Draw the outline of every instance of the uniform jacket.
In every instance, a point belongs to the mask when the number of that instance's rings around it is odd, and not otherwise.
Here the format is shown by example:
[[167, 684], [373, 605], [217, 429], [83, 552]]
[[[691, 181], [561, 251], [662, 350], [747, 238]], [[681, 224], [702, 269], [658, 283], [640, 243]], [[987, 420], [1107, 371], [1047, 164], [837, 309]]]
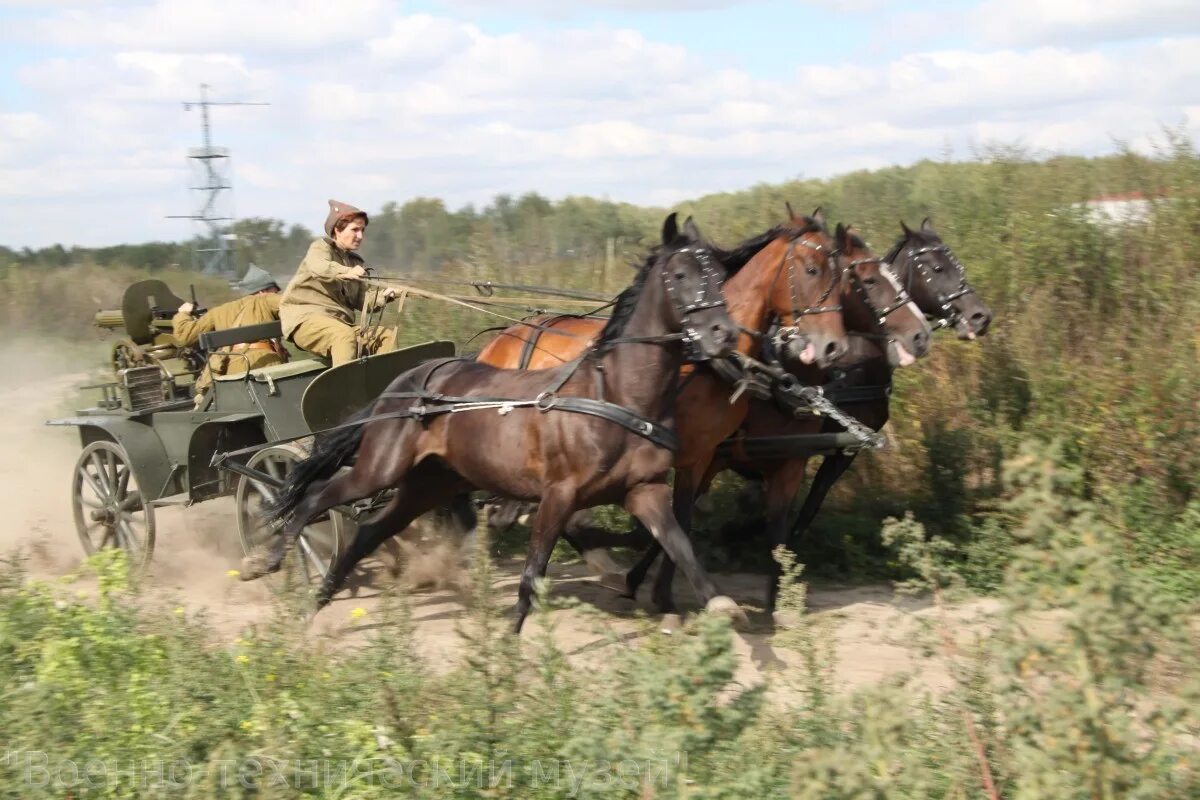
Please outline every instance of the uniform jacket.
[[[278, 318], [281, 305], [281, 294], [275, 293], [250, 295], [215, 307], [199, 318], [194, 318], [187, 314], [177, 313], [173, 318], [173, 334], [181, 346], [195, 345], [203, 333], [270, 322]], [[216, 374], [237, 374], [246, 370], [278, 363], [282, 360], [273, 350], [252, 343], [247, 345], [237, 345], [219, 350], [210, 355], [209, 367]]]
[[[297, 272], [283, 293], [280, 308], [280, 318], [284, 335], [290, 339], [296, 329], [304, 320], [314, 316], [328, 317], [350, 325], [356, 324], [355, 313], [363, 308], [368, 289], [362, 282], [342, 279], [353, 267], [363, 265], [364, 261], [358, 254], [340, 249], [331, 238], [321, 238], [312, 243]], [[369, 310], [377, 310], [385, 304], [381, 295]]]

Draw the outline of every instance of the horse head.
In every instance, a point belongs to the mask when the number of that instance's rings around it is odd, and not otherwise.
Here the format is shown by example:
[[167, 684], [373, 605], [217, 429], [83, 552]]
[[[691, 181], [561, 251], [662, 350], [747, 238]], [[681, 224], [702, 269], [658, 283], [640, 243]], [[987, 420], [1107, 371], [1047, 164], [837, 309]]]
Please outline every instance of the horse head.
[[845, 323], [854, 331], [887, 337], [889, 362], [895, 367], [909, 366], [928, 352], [931, 339], [931, 328], [885, 260], [874, 254], [862, 238], [850, 227], [839, 223], [834, 236], [842, 266], [847, 275]]
[[892, 251], [890, 259], [897, 276], [909, 290], [918, 307], [946, 327], [954, 327], [960, 339], [972, 339], [986, 334], [992, 318], [992, 312], [978, 297], [968, 283], [964, 269], [949, 247], [945, 245], [927, 216], [918, 230], [912, 230], [901, 220], [903, 236]]

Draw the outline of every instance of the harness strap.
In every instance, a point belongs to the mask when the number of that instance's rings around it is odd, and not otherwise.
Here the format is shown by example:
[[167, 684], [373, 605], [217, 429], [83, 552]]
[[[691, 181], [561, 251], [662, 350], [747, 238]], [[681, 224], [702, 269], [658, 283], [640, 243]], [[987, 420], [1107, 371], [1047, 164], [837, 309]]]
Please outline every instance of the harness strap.
[[678, 436], [672, 430], [656, 422], [643, 418], [626, 408], [611, 402], [582, 397], [559, 397], [551, 391], [542, 392], [533, 400], [490, 397], [450, 396], [435, 392], [409, 391], [383, 393], [380, 398], [411, 399], [423, 402], [406, 410], [373, 416], [356, 423], [363, 424], [382, 419], [406, 417], [418, 419], [445, 414], [494, 409], [503, 415], [514, 409], [532, 407], [542, 412], [556, 410], [596, 416], [619, 425], [660, 447], [676, 453], [679, 448]]
[[842, 387], [834, 386], [825, 388], [824, 393], [825, 397], [837, 405], [885, 401], [889, 400], [893, 386], [889, 383], [881, 385], [848, 386]]

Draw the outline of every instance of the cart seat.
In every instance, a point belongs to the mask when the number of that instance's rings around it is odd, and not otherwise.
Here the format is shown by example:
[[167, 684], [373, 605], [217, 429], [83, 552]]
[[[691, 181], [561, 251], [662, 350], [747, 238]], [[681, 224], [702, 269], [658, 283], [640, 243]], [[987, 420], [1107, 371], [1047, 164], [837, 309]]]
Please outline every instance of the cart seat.
[[[329, 368], [329, 363], [323, 360], [310, 358], [295, 360], [285, 363], [249, 370], [249, 378], [261, 383], [275, 382], [301, 375], [313, 374], [321, 372]], [[247, 372], [235, 374], [216, 376], [215, 380], [220, 382], [243, 381], [247, 379]]]

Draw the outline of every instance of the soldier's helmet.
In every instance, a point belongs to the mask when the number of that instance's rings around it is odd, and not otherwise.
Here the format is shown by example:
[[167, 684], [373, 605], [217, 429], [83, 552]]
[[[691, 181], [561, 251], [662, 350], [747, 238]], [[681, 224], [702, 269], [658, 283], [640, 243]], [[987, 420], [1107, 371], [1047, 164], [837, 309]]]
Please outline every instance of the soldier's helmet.
[[261, 268], [251, 263], [247, 271], [240, 280], [230, 283], [233, 288], [248, 295], [263, 291], [273, 287], [278, 291], [279, 287], [273, 276]]

